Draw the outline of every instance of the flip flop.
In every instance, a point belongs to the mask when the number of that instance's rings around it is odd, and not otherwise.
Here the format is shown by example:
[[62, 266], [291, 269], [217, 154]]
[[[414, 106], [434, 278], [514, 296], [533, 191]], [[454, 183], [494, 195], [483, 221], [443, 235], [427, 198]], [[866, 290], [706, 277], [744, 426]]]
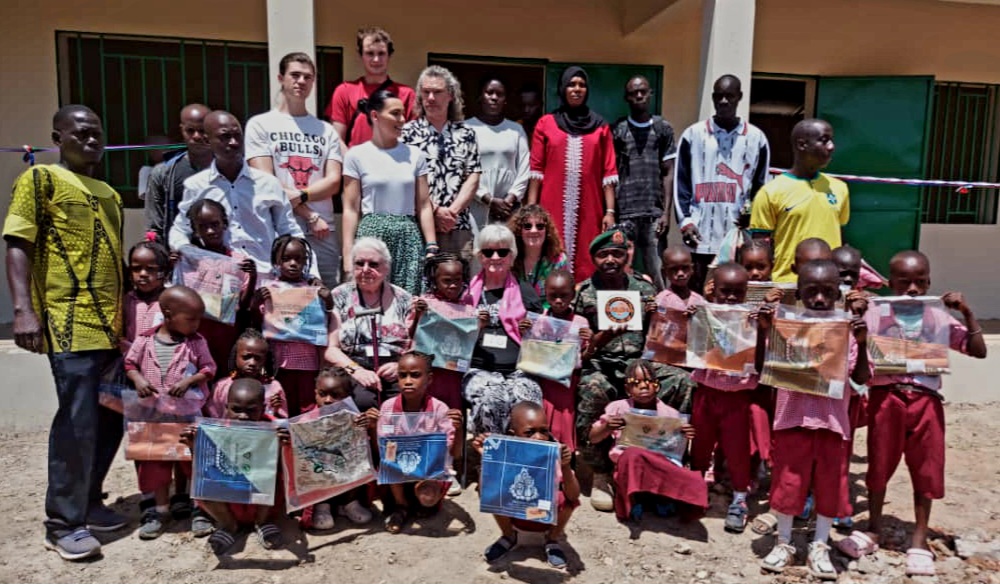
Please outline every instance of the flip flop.
[[759, 535], [770, 535], [777, 529], [777, 517], [768, 512], [757, 516], [753, 520], [751, 524], [751, 528], [753, 532]]
[[235, 543], [235, 537], [224, 529], [218, 528], [208, 537], [208, 543], [214, 554], [220, 556], [226, 553]]
[[879, 545], [867, 534], [863, 532], [855, 530], [847, 537], [835, 543], [835, 547], [842, 553], [853, 559], [857, 559], [875, 552], [879, 549]]
[[401, 532], [408, 518], [408, 514], [402, 509], [397, 509], [390, 514], [385, 521], [385, 527], [388, 532], [393, 534], [397, 534]]
[[931, 551], [918, 548], [909, 548], [906, 553], [906, 576], [936, 576], [936, 571], [934, 564], [934, 555]]
[[282, 543], [281, 532], [277, 526], [271, 523], [256, 526], [255, 531], [260, 545], [265, 549], [269, 550], [278, 548]]

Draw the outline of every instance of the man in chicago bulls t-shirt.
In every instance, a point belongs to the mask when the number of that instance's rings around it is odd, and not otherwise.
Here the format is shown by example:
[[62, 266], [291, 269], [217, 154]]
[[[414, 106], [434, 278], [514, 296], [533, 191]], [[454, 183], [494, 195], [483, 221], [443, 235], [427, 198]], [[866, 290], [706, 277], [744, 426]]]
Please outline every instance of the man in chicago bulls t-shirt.
[[359, 111], [359, 101], [365, 100], [379, 89], [388, 89], [403, 101], [407, 120], [414, 119], [413, 111], [416, 96], [414, 90], [408, 86], [397, 83], [388, 78], [388, 65], [395, 49], [390, 34], [381, 28], [370, 27], [359, 30], [357, 36], [357, 48], [366, 74], [353, 81], [345, 81], [337, 87], [325, 112], [326, 116], [332, 123], [342, 142], [348, 146], [354, 146], [370, 140], [372, 136], [372, 128], [364, 112]]

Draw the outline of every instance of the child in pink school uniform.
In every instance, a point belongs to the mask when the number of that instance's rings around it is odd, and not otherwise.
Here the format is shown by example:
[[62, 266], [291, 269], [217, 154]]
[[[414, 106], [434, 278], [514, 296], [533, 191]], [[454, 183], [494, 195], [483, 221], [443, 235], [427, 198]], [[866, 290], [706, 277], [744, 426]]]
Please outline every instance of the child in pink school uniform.
[[[204, 309], [204, 304], [196, 292], [183, 286], [176, 286], [162, 292], [159, 301], [164, 323], [143, 332], [135, 339], [125, 359], [125, 371], [140, 398], [159, 397], [185, 398], [197, 401], [193, 408], [200, 409], [208, 394], [208, 381], [214, 377], [216, 369], [206, 342], [197, 332]], [[153, 500], [142, 502], [143, 511], [139, 533], [140, 539], [154, 539], [162, 533], [167, 522], [170, 486], [175, 466], [190, 476], [190, 465], [180, 465], [167, 461], [140, 461], [136, 463], [140, 492], [153, 494]]]
[[[856, 558], [876, 550], [880, 538], [887, 485], [903, 457], [912, 477], [915, 526], [906, 556], [906, 575], [911, 576], [935, 576], [934, 558], [927, 541], [930, 514], [933, 500], [943, 498], [945, 450], [943, 400], [940, 393], [943, 379], [938, 375], [901, 375], [875, 375], [870, 382], [867, 486], [869, 493], [869, 520], [868, 533], [856, 531], [837, 545], [845, 554]], [[926, 327], [948, 327], [950, 348], [977, 358], [986, 358], [987, 350], [980, 325], [960, 292], [949, 292], [941, 296], [945, 306], [962, 314], [966, 325], [941, 311], [910, 313], [899, 310], [884, 315], [871, 311], [867, 318], [870, 327], [882, 331], [879, 320], [888, 319], [898, 326], [900, 336], [920, 337]], [[925, 296], [931, 284], [929, 259], [919, 251], [902, 251], [890, 260], [890, 286], [895, 295]]]
[[[271, 347], [276, 367], [275, 379], [281, 383], [288, 401], [288, 412], [290, 416], [297, 416], [313, 399], [315, 378], [320, 368], [320, 349], [309, 342], [272, 340]], [[307, 276], [312, 255], [311, 247], [305, 239], [287, 235], [277, 237], [272, 246], [271, 257], [272, 265], [278, 273], [278, 279], [257, 290], [261, 314], [271, 296], [269, 287], [302, 287], [310, 285]], [[328, 312], [333, 306], [333, 301], [328, 288], [321, 287], [319, 294]]]
[[274, 365], [268, 342], [258, 329], [249, 328], [238, 337], [228, 360], [228, 374], [215, 383], [212, 394], [204, 409], [206, 416], [214, 418], [222, 418], [224, 414], [229, 390], [235, 380], [243, 378], [254, 379], [261, 382], [265, 390], [265, 414], [272, 418], [284, 419], [289, 417], [287, 402], [282, 385], [272, 377]]
[[[848, 416], [850, 388], [841, 399], [790, 391], [777, 387], [772, 453], [773, 464], [770, 506], [777, 519], [777, 542], [760, 564], [765, 571], [779, 572], [792, 563], [796, 550], [791, 544], [792, 518], [803, 509], [809, 490], [813, 492], [817, 517], [813, 541], [809, 544], [807, 564], [814, 577], [826, 580], [836, 579], [837, 573], [830, 559], [828, 541], [834, 518], [847, 515], [847, 475], [842, 463], [850, 434], [850, 424]], [[797, 297], [808, 311], [817, 311], [822, 314], [833, 310], [839, 297], [839, 269], [831, 260], [817, 260], [798, 265]], [[862, 317], [864, 307], [851, 307], [857, 310], [852, 321], [848, 363], [851, 385], [862, 385], [868, 382], [871, 372], [867, 348], [867, 326]], [[775, 305], [765, 304], [757, 313], [761, 339], [765, 339], [773, 322]], [[757, 368], [762, 370], [764, 358], [763, 350], [759, 350]]]
[[[660, 516], [669, 515], [675, 504], [679, 504], [682, 517], [686, 519], [699, 518], [708, 506], [708, 489], [700, 473], [684, 468], [679, 461], [674, 461], [661, 454], [641, 448], [625, 447], [616, 444], [608, 454], [614, 465], [614, 509], [617, 517], [621, 522], [629, 518], [639, 522], [645, 508], [652, 505]], [[617, 441], [626, 422], [623, 416], [633, 408], [655, 411], [658, 417], [678, 418], [680, 413], [657, 398], [659, 386], [652, 363], [638, 358], [630, 363], [625, 372], [625, 387], [629, 397], [609, 403], [603, 415], [591, 426], [590, 442], [598, 442], [610, 436]], [[696, 438], [696, 430], [689, 424], [683, 424], [682, 431], [688, 440]]]

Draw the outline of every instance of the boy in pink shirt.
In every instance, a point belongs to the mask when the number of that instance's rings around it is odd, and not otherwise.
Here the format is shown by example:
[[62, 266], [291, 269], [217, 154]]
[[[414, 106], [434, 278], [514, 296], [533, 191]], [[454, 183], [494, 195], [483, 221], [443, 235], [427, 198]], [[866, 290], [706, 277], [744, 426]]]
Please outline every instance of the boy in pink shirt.
[[[777, 518], [777, 540], [771, 551], [762, 561], [762, 569], [779, 573], [793, 561], [796, 549], [791, 545], [792, 518], [801, 511], [811, 487], [814, 495], [817, 517], [815, 533], [808, 552], [808, 567], [815, 577], [826, 580], [836, 579], [837, 573], [830, 559], [828, 541], [834, 518], [845, 514], [847, 476], [842, 462], [850, 431], [848, 413], [850, 389], [839, 399], [791, 391], [777, 386], [772, 458], [773, 462], [770, 505]], [[831, 312], [840, 297], [838, 267], [830, 260], [808, 261], [798, 267], [798, 284], [796, 296], [808, 311]], [[862, 385], [867, 383], [871, 375], [867, 349], [867, 326], [863, 318], [863, 306], [852, 320], [848, 365], [851, 383]], [[758, 312], [759, 334], [765, 338], [773, 322], [775, 305], [765, 304]], [[758, 371], [763, 367], [763, 351], [758, 351]]]
[[[927, 545], [927, 534], [932, 501], [944, 497], [944, 461], [945, 457], [944, 420], [940, 375], [874, 375], [870, 383], [867, 487], [869, 491], [869, 533], [854, 532], [838, 546], [846, 554], [856, 557], [875, 551], [878, 545], [887, 484], [904, 455], [911, 477], [914, 493], [915, 527], [907, 554], [906, 572], [908, 576], [931, 576], [935, 575], [934, 558]], [[919, 339], [925, 330], [948, 328], [950, 348], [976, 358], [986, 358], [987, 350], [980, 325], [960, 292], [949, 292], [941, 296], [945, 306], [962, 314], [965, 325], [943, 311], [924, 308], [914, 314], [899, 308], [885, 314], [871, 311], [867, 318], [870, 329], [878, 331], [881, 319], [894, 320], [901, 336]], [[929, 259], [919, 251], [902, 251], [890, 260], [890, 285], [895, 295], [916, 297], [926, 295], [931, 282]]]

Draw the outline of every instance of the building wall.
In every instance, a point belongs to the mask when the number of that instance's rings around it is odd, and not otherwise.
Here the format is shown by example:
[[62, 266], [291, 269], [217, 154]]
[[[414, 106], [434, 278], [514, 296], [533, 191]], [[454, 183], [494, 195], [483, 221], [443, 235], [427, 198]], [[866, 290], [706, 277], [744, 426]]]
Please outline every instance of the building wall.
[[[665, 67], [663, 94], [665, 114], [679, 126], [693, 122], [697, 112], [701, 14], [698, 0], [683, 0], [624, 39], [619, 30], [620, 17], [617, 0], [582, 0], [574, 2], [571, 14], [562, 0], [516, 0], [472, 4], [459, 0], [440, 0], [414, 3], [406, 0], [379, 0], [357, 3], [328, 0], [315, 0], [316, 44], [345, 48], [345, 78], [354, 78], [362, 73], [355, 51], [355, 32], [360, 26], [377, 23], [392, 32], [397, 51], [390, 69], [394, 78], [412, 84], [426, 63], [428, 51], [486, 56], [543, 58], [558, 61], [661, 64]], [[48, 0], [44, 2], [12, 1], [0, 3], [0, 141], [0, 145], [50, 145], [50, 118], [58, 106], [54, 32], [62, 30], [265, 42], [267, 38], [266, 0], [173, 0], [166, 9], [156, 9], [148, 2], [133, 0]], [[16, 154], [0, 155], [0, 184], [10, 185], [25, 167]], [[142, 231], [142, 217], [139, 209], [126, 212], [126, 245], [138, 240]], [[0, 322], [12, 320], [10, 301], [5, 271], [0, 279]], [[5, 186], [0, 189], [0, 207], [5, 213], [10, 198]], [[53, 155], [38, 155], [39, 162], [54, 162]], [[319, 96], [322, 104], [330, 96]]]
[[[933, 75], [940, 81], [1000, 83], [1000, 46], [995, 42], [996, 31], [1000, 29], [1000, 6], [954, 3], [935, 0], [758, 0], [753, 71], [794, 74], [828, 75]], [[1000, 225], [947, 225], [929, 224], [922, 226], [920, 247], [931, 259], [933, 271], [933, 291], [959, 290], [965, 292], [978, 316], [985, 318], [1000, 318], [1000, 277], [986, 266], [1000, 254]]]

